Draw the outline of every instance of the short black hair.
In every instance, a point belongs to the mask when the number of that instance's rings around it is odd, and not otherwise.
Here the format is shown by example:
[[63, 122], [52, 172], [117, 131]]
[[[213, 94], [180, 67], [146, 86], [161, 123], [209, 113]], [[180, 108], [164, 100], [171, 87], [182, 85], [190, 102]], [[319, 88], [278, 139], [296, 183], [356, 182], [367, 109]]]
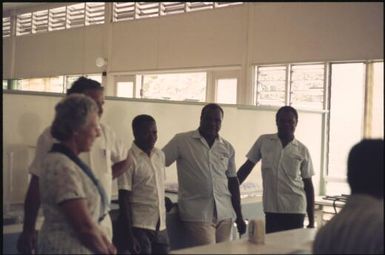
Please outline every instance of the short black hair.
[[383, 198], [384, 186], [384, 140], [380, 139], [364, 139], [351, 148], [348, 158], [348, 170], [347, 174], [348, 180], [352, 193], [368, 194], [379, 198]]
[[155, 120], [152, 116], [145, 114], [140, 114], [142, 115], [138, 115], [133, 119], [132, 124], [132, 129], [134, 133], [134, 134], [142, 128], [145, 123], [154, 122], [155, 122]]
[[74, 81], [70, 89], [67, 90], [67, 95], [69, 95], [73, 93], [79, 93], [83, 94], [85, 91], [90, 90], [102, 90], [104, 89], [99, 82], [85, 77], [84, 76], [80, 76], [76, 81]]
[[298, 121], [298, 114], [296, 109], [291, 106], [284, 106], [280, 108], [279, 108], [277, 112], [276, 113], [276, 122], [278, 119], [279, 115], [283, 113], [284, 112], [292, 112], [295, 116], [297, 123]]
[[201, 113], [201, 118], [205, 113], [206, 111], [210, 109], [210, 110], [214, 110], [219, 109], [221, 111], [222, 115], [223, 118], [224, 116], [224, 112], [220, 105], [219, 105], [215, 103], [210, 103], [208, 104], [207, 104], [202, 108]]

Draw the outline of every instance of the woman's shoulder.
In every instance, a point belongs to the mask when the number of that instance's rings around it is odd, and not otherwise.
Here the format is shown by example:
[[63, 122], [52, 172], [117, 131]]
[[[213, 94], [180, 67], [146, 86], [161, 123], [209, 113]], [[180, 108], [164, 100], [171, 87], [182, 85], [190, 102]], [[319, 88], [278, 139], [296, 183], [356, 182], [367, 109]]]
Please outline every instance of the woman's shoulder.
[[43, 165], [44, 172], [51, 171], [55, 171], [58, 169], [64, 169], [62, 168], [71, 169], [76, 169], [77, 167], [75, 163], [69, 158], [65, 155], [61, 153], [53, 152], [48, 152], [44, 160]]

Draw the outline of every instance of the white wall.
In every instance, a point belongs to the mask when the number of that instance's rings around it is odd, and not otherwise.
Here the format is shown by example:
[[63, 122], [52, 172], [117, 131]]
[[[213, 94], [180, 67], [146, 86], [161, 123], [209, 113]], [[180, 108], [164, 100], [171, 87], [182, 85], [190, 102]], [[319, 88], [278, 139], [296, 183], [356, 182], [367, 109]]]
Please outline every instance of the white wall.
[[[28, 183], [27, 167], [32, 159], [38, 135], [50, 124], [54, 115], [54, 106], [60, 100], [60, 96], [35, 95], [31, 94], [26, 95], [4, 92], [3, 97], [3, 204], [10, 198], [12, 202], [23, 202]], [[161, 148], [177, 133], [198, 128], [202, 104], [192, 104], [164, 102], [144, 102], [119, 99], [107, 99], [102, 121], [110, 125], [120, 139], [124, 141], [127, 145], [131, 145], [133, 137], [131, 129], [131, 121], [138, 114], [150, 114], [156, 119], [158, 128], [158, 138], [157, 147]], [[221, 133], [223, 137], [233, 144], [236, 151], [236, 165], [238, 169], [244, 163], [246, 154], [259, 135], [266, 133], [276, 133], [275, 121], [275, 111], [238, 108], [234, 106], [222, 106], [225, 112]], [[299, 123], [297, 128], [296, 137], [307, 145], [311, 153], [315, 170], [318, 174], [320, 170], [321, 148], [321, 113], [311, 113], [299, 112]], [[14, 151], [13, 190], [9, 196], [9, 168], [8, 155], [9, 151]], [[260, 164], [258, 164], [246, 181], [256, 182], [261, 187]], [[177, 182], [175, 163], [166, 171], [167, 182]], [[313, 178], [317, 192], [319, 183], [319, 174]]]

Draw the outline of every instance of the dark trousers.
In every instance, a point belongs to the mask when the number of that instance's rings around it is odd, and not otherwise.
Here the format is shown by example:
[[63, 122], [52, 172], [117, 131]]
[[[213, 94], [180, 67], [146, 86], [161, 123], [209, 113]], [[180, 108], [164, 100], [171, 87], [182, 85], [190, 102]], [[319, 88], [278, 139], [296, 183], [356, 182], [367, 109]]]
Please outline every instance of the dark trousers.
[[304, 224], [304, 222], [305, 214], [298, 214], [278, 213], [265, 213], [265, 219], [266, 233], [270, 233], [274, 232], [287, 230], [299, 228], [303, 228]]
[[150, 230], [146, 229], [136, 228], [135, 227], [131, 230], [133, 230], [133, 234], [134, 236], [140, 244], [141, 250], [140, 254], [168, 254], [170, 249], [169, 242], [169, 240], [167, 230], [157, 231]]
[[[160, 231], [159, 230], [160, 221], [158, 220], [156, 227], [156, 230], [152, 230], [133, 227], [132, 230], [134, 237], [139, 243], [141, 249], [140, 254], [166, 254], [170, 251], [169, 239], [167, 229]], [[132, 243], [128, 243], [127, 237], [127, 229], [125, 229], [122, 218], [118, 217], [113, 224], [113, 242], [117, 249], [119, 254], [134, 254], [134, 251], [131, 250], [132, 246]]]

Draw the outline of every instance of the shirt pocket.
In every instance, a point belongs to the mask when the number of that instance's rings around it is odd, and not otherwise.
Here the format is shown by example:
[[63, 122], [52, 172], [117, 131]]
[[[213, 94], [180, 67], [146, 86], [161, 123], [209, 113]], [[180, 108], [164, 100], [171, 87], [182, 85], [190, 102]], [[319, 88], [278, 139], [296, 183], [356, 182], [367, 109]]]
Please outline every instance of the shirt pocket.
[[300, 175], [300, 169], [303, 159], [300, 155], [294, 154], [293, 155], [289, 155], [285, 157], [284, 164], [284, 168], [286, 173], [290, 176], [294, 178], [298, 178]]

